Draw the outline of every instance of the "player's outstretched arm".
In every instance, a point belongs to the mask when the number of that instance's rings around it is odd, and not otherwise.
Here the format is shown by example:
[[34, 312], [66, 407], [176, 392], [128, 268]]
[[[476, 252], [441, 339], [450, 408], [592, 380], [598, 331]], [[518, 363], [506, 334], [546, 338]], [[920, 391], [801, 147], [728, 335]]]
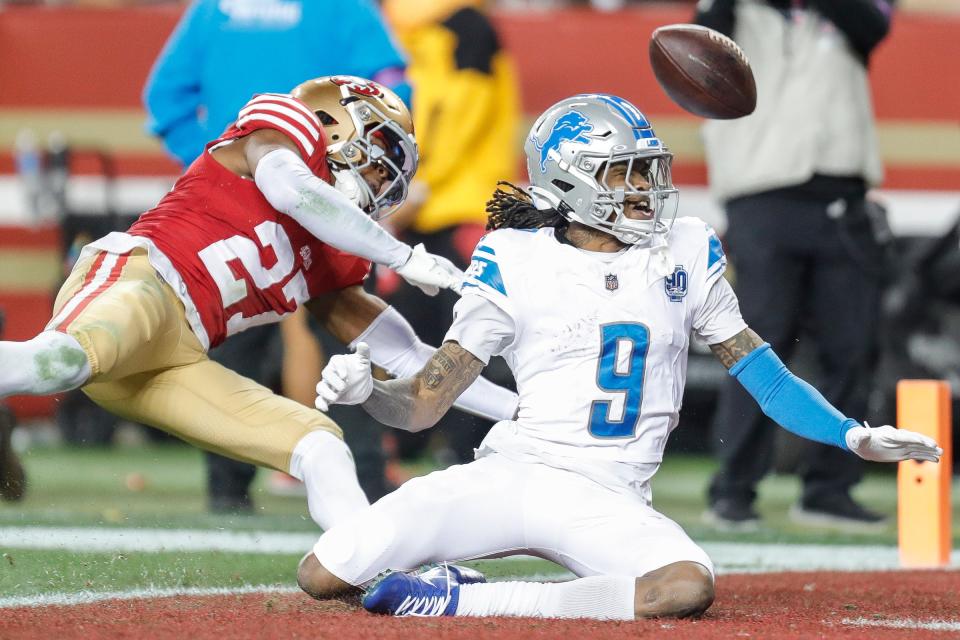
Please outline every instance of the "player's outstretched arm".
[[790, 372], [773, 351], [753, 330], [747, 328], [727, 340], [710, 346], [711, 350], [756, 400], [765, 414], [785, 428], [803, 437], [847, 449], [867, 460], [891, 462], [909, 459], [937, 462], [943, 451], [932, 439], [920, 434], [886, 425], [874, 430], [845, 416], [828, 402], [816, 389]]
[[[251, 175], [264, 196], [274, 208], [290, 216], [317, 238], [341, 250], [392, 268], [406, 280], [429, 295], [436, 295], [440, 288], [459, 289], [464, 274], [445, 258], [428, 253], [420, 246], [414, 249], [394, 237], [338, 190], [313, 174], [290, 139], [276, 131], [259, 130], [241, 139], [242, 146], [235, 151], [228, 146], [218, 151], [217, 159], [236, 172]], [[232, 156], [243, 166], [241, 172], [226, 164]]]

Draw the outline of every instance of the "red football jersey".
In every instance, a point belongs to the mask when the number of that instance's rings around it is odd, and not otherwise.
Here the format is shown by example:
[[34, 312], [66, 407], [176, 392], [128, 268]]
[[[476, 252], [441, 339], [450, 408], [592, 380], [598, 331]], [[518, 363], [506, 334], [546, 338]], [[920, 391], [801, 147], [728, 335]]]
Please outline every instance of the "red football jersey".
[[276, 321], [295, 310], [299, 304], [322, 293], [361, 283], [371, 266], [365, 259], [347, 254], [321, 242], [290, 217], [272, 208], [253, 181], [233, 174], [211, 156], [210, 149], [263, 128], [276, 129], [293, 139], [313, 173], [330, 183], [331, 179], [326, 160], [326, 145], [319, 120], [304, 103], [284, 94], [263, 94], [254, 97], [240, 112], [237, 122], [207, 148], [156, 207], [142, 215], [127, 233], [149, 239], [171, 262], [186, 289], [184, 298], [193, 303], [207, 335], [210, 348], [220, 344], [226, 337], [250, 327]]

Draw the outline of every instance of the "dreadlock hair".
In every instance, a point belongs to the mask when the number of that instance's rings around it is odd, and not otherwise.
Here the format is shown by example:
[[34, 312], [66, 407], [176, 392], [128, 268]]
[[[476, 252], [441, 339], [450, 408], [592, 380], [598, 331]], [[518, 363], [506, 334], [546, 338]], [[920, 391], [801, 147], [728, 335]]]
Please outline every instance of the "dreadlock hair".
[[568, 226], [568, 222], [560, 213], [553, 209], [539, 210], [534, 206], [532, 198], [529, 193], [507, 181], [497, 181], [497, 188], [490, 199], [486, 204], [486, 211], [488, 215], [486, 230], [490, 231], [503, 228], [526, 229], [534, 229], [550, 227], [564, 229]]

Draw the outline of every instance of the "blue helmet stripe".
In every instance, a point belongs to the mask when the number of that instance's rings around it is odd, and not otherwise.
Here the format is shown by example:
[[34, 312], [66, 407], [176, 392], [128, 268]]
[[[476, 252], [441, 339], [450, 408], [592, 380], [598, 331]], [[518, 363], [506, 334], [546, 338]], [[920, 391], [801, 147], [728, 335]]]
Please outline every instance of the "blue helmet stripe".
[[633, 128], [634, 137], [638, 140], [643, 139], [656, 138], [655, 134], [645, 117], [635, 106], [616, 96], [605, 94], [597, 94], [598, 98], [610, 106], [622, 116]]
[[604, 98], [609, 101], [611, 101], [620, 107], [620, 108], [629, 113], [633, 124], [642, 127], [648, 127], [650, 126], [649, 122], [641, 112], [634, 105], [623, 99], [617, 96], [606, 94], [604, 94]]

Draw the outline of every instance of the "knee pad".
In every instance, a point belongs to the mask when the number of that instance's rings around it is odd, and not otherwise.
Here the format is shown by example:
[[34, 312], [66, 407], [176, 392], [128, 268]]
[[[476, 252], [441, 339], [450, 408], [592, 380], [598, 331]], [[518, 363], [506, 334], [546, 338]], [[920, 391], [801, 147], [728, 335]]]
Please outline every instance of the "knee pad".
[[324, 533], [314, 545], [313, 553], [325, 568], [340, 579], [355, 586], [362, 586], [387, 569], [395, 568], [389, 555], [397, 547], [394, 543], [397, 529], [395, 523], [385, 515], [372, 508], [368, 508], [358, 513]]

